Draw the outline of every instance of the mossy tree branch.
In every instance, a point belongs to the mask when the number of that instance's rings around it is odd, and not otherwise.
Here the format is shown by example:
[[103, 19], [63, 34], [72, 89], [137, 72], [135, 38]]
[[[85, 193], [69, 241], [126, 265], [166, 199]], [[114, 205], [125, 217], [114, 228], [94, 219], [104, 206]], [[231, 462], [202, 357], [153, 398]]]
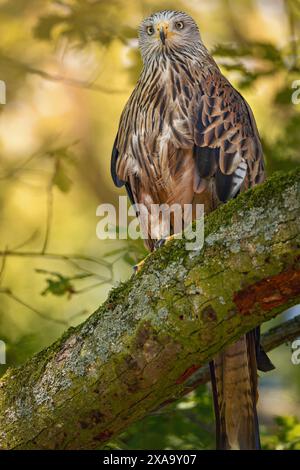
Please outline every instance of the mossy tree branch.
[[245, 332], [275, 316], [290, 306], [300, 303], [300, 170], [286, 175], [277, 175], [261, 186], [242, 195], [208, 216], [205, 225], [205, 243], [203, 249], [195, 252], [186, 251], [185, 240], [174, 240], [150, 256], [139, 274], [112, 291], [106, 302], [83, 324], [67, 331], [61, 339], [17, 369], [9, 370], [0, 382], [0, 449], [89, 449], [98, 448], [133, 422], [181, 395], [192, 374], [209, 360], [228, 343], [232, 342]]

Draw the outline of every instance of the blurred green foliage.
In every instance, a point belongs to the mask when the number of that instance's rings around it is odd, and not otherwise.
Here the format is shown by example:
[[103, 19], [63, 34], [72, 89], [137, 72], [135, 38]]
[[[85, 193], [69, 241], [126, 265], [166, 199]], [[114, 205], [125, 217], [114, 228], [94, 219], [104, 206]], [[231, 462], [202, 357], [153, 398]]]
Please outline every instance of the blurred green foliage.
[[267, 435], [263, 436], [263, 450], [270, 450], [274, 449], [279, 450], [300, 450], [300, 420], [293, 416], [286, 416], [284, 417], [276, 417], [275, 422], [276, 425], [273, 430], [273, 435], [272, 431]]
[[120, 10], [124, 4], [118, 0], [112, 0], [108, 2], [104, 0], [95, 1], [77, 0], [75, 1], [66, 1], [54, 2], [60, 7], [60, 11], [55, 14], [48, 14], [40, 16], [36, 25], [33, 30], [34, 36], [38, 39], [47, 40], [51, 40], [55, 37], [62, 38], [64, 37], [73, 42], [79, 47], [83, 47], [91, 41], [99, 42], [101, 46], [108, 46], [115, 38], [125, 42], [128, 37], [135, 37], [135, 29], [129, 27], [125, 24], [120, 24], [119, 20]]
[[115, 441], [111, 442], [108, 448], [131, 449], [144, 449], [144, 448], [161, 450], [166, 449], [175, 450], [210, 449], [214, 449], [215, 443], [212, 402], [210, 392], [206, 386], [200, 386], [197, 390], [191, 393], [179, 402], [165, 407], [161, 410], [154, 413], [132, 426]]
[[[113, 187], [109, 174], [110, 153], [121, 111], [140, 72], [141, 62], [136, 43], [136, 30], [141, 19], [154, 11], [166, 8], [186, 10], [199, 24], [203, 39], [226, 75], [245, 96], [253, 108], [262, 137], [269, 173], [278, 170], [289, 170], [300, 163], [300, 105], [292, 104], [293, 82], [300, 79], [299, 27], [300, 21], [300, 0], [245, 0], [237, 2], [230, 0], [201, 1], [101, 0], [0, 0], [1, 39], [0, 54], [0, 79], [7, 83], [7, 105], [0, 107], [0, 338], [6, 342], [8, 365], [17, 365], [59, 336], [68, 325], [76, 324], [89, 315], [105, 297], [112, 284], [128, 277], [133, 267], [146, 253], [141, 241], [98, 241], [95, 235], [97, 205], [102, 202], [116, 203], [119, 192]], [[214, 446], [214, 429], [210, 394], [207, 387], [201, 387], [183, 400], [155, 413], [134, 425], [110, 445], [115, 448], [192, 449], [208, 449]], [[295, 417], [277, 418], [275, 425], [267, 411], [261, 410], [264, 428], [263, 443], [265, 449], [299, 449], [299, 420]], [[267, 395], [288, 389], [291, 398], [299, 391], [299, 371], [290, 364], [289, 352], [276, 355], [277, 370], [262, 380]], [[289, 398], [293, 405], [288, 411], [283, 406], [280, 413], [298, 414], [299, 399]], [[7, 367], [0, 366], [0, 375]]]

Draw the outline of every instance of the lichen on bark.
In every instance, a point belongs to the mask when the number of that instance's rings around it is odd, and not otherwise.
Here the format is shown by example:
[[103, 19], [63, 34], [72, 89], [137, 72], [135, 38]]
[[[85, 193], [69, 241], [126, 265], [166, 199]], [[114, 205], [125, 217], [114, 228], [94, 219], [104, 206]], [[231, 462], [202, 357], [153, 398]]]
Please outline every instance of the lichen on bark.
[[141, 272], [112, 291], [107, 300], [94, 314], [78, 327], [69, 329], [57, 342], [17, 369], [9, 370], [0, 382], [0, 449], [46, 449], [50, 448], [67, 449], [98, 448], [106, 441], [165, 402], [179, 396], [186, 382], [194, 371], [209, 360], [228, 343], [233, 341], [250, 329], [300, 301], [300, 171], [296, 170], [290, 174], [274, 176], [263, 185], [245, 193], [208, 216], [205, 222], [205, 243], [203, 249], [192, 253], [186, 250], [185, 240], [174, 240], [147, 258]]

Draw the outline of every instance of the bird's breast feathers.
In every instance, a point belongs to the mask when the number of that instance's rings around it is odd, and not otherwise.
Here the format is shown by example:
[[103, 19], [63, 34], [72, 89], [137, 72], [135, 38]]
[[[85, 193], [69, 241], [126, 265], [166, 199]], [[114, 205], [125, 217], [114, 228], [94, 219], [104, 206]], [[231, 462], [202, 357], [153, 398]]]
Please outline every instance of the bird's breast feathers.
[[209, 177], [216, 181], [214, 188], [220, 201], [224, 201], [236, 194], [242, 186], [246, 188], [261, 181], [264, 175], [262, 150], [254, 118], [250, 108], [243, 98], [230, 84], [217, 67], [210, 63], [204, 68], [190, 61], [176, 63], [166, 62], [162, 65], [158, 64], [151, 70], [144, 71], [123, 112], [120, 123], [117, 142], [119, 156], [116, 166], [116, 172], [120, 180], [127, 181], [133, 176], [139, 180], [150, 180], [154, 189], [157, 185], [165, 187], [166, 192], [172, 193], [177, 182], [194, 187], [196, 194], [212, 187], [208, 182]]

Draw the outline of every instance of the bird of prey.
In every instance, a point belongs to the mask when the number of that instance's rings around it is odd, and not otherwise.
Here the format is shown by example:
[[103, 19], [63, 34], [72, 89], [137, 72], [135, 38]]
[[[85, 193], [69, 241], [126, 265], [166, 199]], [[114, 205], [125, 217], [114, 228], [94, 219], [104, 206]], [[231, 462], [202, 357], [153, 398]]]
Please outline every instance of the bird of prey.
[[[117, 187], [125, 186], [132, 204], [143, 204], [151, 213], [152, 204], [193, 204], [204, 204], [205, 212], [209, 213], [241, 192], [264, 181], [265, 173], [262, 148], [253, 113], [245, 100], [223, 75], [203, 43], [197, 25], [191, 17], [182, 12], [165, 10], [154, 14], [143, 21], [139, 30], [139, 44], [143, 62], [143, 67], [139, 80], [122, 113], [112, 153], [111, 170], [113, 181]], [[259, 345], [259, 331], [255, 330], [245, 335], [218, 355], [211, 364], [211, 372], [217, 429], [217, 447], [223, 449], [258, 449], [260, 445], [256, 406], [257, 396], [257, 368], [268, 370], [273, 367]], [[153, 230], [144, 243], [153, 251], [160, 238], [160, 230]]]

